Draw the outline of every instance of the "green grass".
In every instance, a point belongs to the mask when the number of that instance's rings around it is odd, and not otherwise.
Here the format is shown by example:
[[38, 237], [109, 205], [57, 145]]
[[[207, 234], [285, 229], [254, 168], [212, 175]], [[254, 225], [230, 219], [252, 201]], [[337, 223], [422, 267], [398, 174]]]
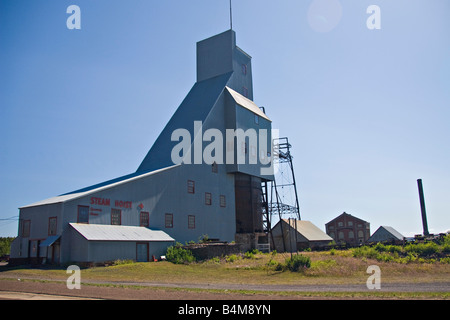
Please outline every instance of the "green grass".
[[[316, 297], [320, 298], [403, 299], [449, 299], [449, 293], [417, 292], [382, 292], [376, 291], [360, 292], [278, 292], [242, 290], [216, 290], [163, 288], [165, 284], [208, 284], [311, 285], [365, 284], [369, 275], [366, 271], [369, 265], [378, 265], [381, 270], [383, 283], [426, 282], [450, 282], [450, 239], [446, 238], [442, 244], [427, 243], [402, 246], [378, 245], [371, 247], [362, 247], [345, 250], [334, 250], [319, 252], [303, 252], [299, 255], [281, 254], [274, 253], [266, 254], [257, 251], [215, 258], [204, 261], [187, 263], [188, 259], [184, 252], [174, 252], [174, 258], [183, 257], [181, 263], [161, 262], [139, 263], [128, 260], [117, 260], [109, 266], [81, 269], [82, 282], [86, 285], [118, 286], [123, 287], [123, 282], [135, 283], [127, 287], [137, 289], [150, 289], [145, 283], [159, 283], [158, 287], [152, 289], [167, 290], [198, 291], [228, 293], [237, 293], [245, 295], [280, 296], [295, 298]], [[66, 281], [68, 276], [65, 268], [48, 268], [0, 267], [0, 279], [24, 279], [43, 282], [48, 281]]]
[[[112, 266], [88, 268], [81, 271], [82, 279], [86, 281], [125, 282], [185, 283], [250, 284], [356, 284], [366, 283], [368, 275], [366, 271], [369, 265], [377, 265], [381, 268], [383, 282], [402, 282], [406, 280], [414, 282], [448, 281], [450, 277], [450, 264], [436, 261], [432, 263], [422, 263], [418, 261], [407, 263], [400, 263], [393, 261], [380, 261], [370, 256], [355, 256], [352, 250], [344, 251], [312, 252], [303, 252], [302, 256], [308, 257], [310, 264], [309, 268], [305, 268], [300, 272], [293, 272], [286, 270], [277, 270], [277, 265], [286, 263], [286, 259], [290, 258], [290, 254], [268, 254], [236, 255], [188, 264], [174, 264], [167, 261], [144, 263], [119, 262]], [[4, 276], [21, 277], [33, 277], [52, 280], [59, 280], [68, 279], [65, 268], [55, 269], [37, 269], [17, 268], [5, 269], [0, 274]]]

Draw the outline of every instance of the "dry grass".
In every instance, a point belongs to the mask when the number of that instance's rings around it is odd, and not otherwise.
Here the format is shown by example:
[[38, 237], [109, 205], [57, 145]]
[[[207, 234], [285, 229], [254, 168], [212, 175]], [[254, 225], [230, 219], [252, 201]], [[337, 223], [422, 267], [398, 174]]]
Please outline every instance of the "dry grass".
[[[301, 254], [311, 257], [311, 267], [300, 272], [288, 272], [276, 271], [274, 265], [285, 261], [289, 254], [278, 254], [274, 256], [267, 254], [258, 254], [249, 259], [239, 257], [233, 261], [223, 258], [185, 265], [176, 265], [169, 262], [123, 264], [115, 266], [90, 268], [82, 270], [82, 281], [133, 282], [219, 284], [291, 284], [358, 284], [365, 283], [368, 276], [366, 272], [368, 265], [378, 265], [381, 269], [384, 282], [427, 282], [450, 281], [450, 264], [436, 262], [432, 264], [420, 263], [403, 264], [392, 262], [384, 262], [363, 258], [354, 258], [348, 252], [344, 251], [333, 254], [326, 252], [306, 252]], [[51, 280], [60, 280], [67, 279], [66, 269], [27, 269], [11, 269], [0, 272], [1, 276], [14, 278], [21, 277], [33, 277]]]

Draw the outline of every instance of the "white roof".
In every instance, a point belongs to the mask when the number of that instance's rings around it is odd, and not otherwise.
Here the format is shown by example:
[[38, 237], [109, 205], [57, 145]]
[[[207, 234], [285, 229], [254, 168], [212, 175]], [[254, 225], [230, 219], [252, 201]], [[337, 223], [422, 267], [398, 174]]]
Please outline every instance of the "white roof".
[[233, 98], [237, 104], [260, 116], [261, 117], [267, 119], [265, 120], [271, 121], [263, 111], [251, 100], [245, 97], [232, 89], [228, 87], [226, 87], [226, 88]]
[[145, 227], [114, 225], [84, 224], [74, 223], [68, 223], [85, 238], [90, 241], [153, 241], [172, 242], [176, 241], [163, 231], [159, 230], [152, 230]]
[[157, 170], [147, 173], [122, 180], [93, 189], [87, 191], [67, 194], [50, 198], [43, 200], [21, 207], [19, 209], [50, 204], [61, 203], [80, 198], [84, 196], [104, 190], [123, 184], [139, 179], [170, 169], [180, 165], [176, 165], [170, 167]]
[[[300, 234], [310, 241], [333, 241], [333, 239], [328, 235], [312, 223], [313, 222], [303, 220], [299, 220], [291, 219], [290, 224], [290, 226], [297, 230]], [[289, 224], [289, 220], [287, 219], [282, 219], [285, 223]]]
[[389, 226], [381, 226], [398, 239], [401, 240], [403, 240], [404, 236], [398, 232], [398, 231], [393, 228]]

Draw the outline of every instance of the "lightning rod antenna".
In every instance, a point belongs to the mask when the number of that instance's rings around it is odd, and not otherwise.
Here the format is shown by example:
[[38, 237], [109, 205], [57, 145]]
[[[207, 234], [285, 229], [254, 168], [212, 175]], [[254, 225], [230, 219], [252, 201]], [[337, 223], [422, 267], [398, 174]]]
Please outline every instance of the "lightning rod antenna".
[[233, 29], [232, 16], [232, 0], [229, 1], [230, 9], [230, 27], [231, 31]]

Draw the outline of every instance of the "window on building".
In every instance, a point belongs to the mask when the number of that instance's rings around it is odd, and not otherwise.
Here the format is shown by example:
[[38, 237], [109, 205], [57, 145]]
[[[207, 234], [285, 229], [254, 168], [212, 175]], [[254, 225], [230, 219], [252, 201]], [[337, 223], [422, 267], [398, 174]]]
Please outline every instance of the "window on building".
[[243, 88], [242, 86], [242, 94], [244, 97], [248, 97], [248, 88], [244, 86]]
[[88, 224], [89, 222], [89, 207], [87, 206], [78, 206], [78, 211], [77, 222], [80, 223], [84, 223]]
[[165, 228], [173, 228], [173, 214], [167, 213], [165, 215]]
[[220, 207], [226, 207], [226, 199], [225, 195], [220, 195]]
[[351, 227], [353, 226], [353, 222], [352, 221], [348, 221], [347, 224], [350, 228]]
[[147, 212], [140, 212], [140, 226], [143, 227], [149, 227], [149, 213]]
[[31, 220], [24, 220], [22, 223], [22, 237], [28, 237], [30, 236], [30, 232]]
[[218, 165], [215, 161], [212, 165], [212, 172], [214, 173], [218, 173]]
[[119, 209], [112, 208], [111, 211], [111, 225], [121, 225], [121, 210]]
[[195, 193], [195, 182], [191, 180], [188, 180], [187, 185], [188, 189], [188, 193], [193, 194]]
[[338, 222], [338, 227], [343, 227], [343, 222]]
[[354, 232], [353, 231], [349, 231], [348, 235], [349, 239], [354, 239]]
[[364, 238], [364, 234], [363, 231], [359, 230], [358, 233], [358, 237], [359, 239], [363, 239]]
[[189, 215], [188, 218], [188, 229], [195, 229], [195, 216], [193, 215]]
[[242, 73], [245, 75], [247, 75], [247, 65], [243, 64], [242, 65]]
[[51, 217], [49, 218], [48, 231], [48, 235], [51, 236], [56, 235], [57, 231], [57, 217]]
[[259, 117], [256, 113], [254, 116], [254, 120], [255, 124], [259, 125]]
[[205, 205], [211, 205], [212, 203], [212, 194], [207, 192], [206, 194], [205, 192]]
[[241, 149], [242, 155], [246, 155], [248, 153], [248, 149], [247, 142], [242, 142], [241, 145]]
[[344, 238], [344, 233], [343, 232], [339, 232], [338, 235], [339, 240], [343, 240]]

